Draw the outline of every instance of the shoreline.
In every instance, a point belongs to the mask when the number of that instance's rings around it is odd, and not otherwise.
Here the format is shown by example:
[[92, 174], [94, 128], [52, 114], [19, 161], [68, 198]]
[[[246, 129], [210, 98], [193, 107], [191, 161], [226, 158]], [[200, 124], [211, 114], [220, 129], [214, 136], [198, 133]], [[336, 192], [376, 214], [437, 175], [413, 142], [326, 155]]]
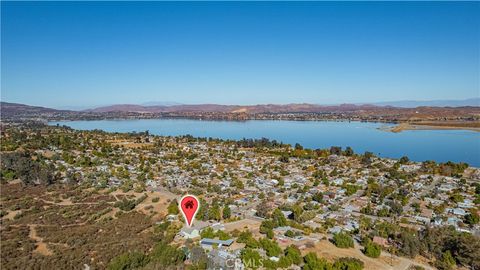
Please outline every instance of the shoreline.
[[225, 122], [237, 122], [260, 121], [278, 121], [323, 122], [348, 122], [384, 124], [392, 124], [395, 126], [383, 126], [376, 128], [379, 130], [396, 133], [411, 130], [464, 130], [480, 132], [480, 122], [423, 122], [413, 123], [403, 122], [399, 123], [384, 121], [368, 121], [345, 119], [329, 119], [319, 120], [315, 119], [309, 120], [287, 119], [249, 119], [239, 120], [217, 119], [205, 119], [183, 118], [144, 118], [138, 119], [116, 118], [114, 119], [100, 119], [78, 120], [67, 119], [65, 120], [47, 120], [43, 123], [51, 126], [55, 123], [64, 122], [89, 121], [102, 121], [145, 120], [187, 120], [202, 121]]
[[433, 124], [435, 123], [429, 124], [431, 123], [420, 124], [400, 123], [395, 126], [391, 127], [380, 127], [379, 130], [387, 131], [389, 132], [398, 133], [403, 131], [414, 130], [467, 130], [471, 131], [480, 132], [480, 127], [459, 126], [453, 125], [447, 125]]
[[[444, 130], [448, 129], [453, 130], [458, 130], [465, 129], [457, 126], [453, 127], [441, 126], [413, 125], [406, 123], [402, 123], [395, 125], [391, 123], [382, 123], [386, 125], [371, 127], [369, 127], [370, 130], [374, 130], [397, 133], [406, 130], [436, 130], [434, 129]], [[420, 163], [428, 160], [432, 160], [439, 163], [450, 161], [447, 159], [441, 159], [433, 157], [427, 158], [412, 158], [411, 154], [404, 151], [398, 155], [390, 155], [382, 154], [383, 151], [370, 148], [366, 151], [371, 151], [380, 157], [386, 159], [397, 160], [404, 156], [411, 158], [411, 161]], [[227, 140], [240, 141], [244, 139], [259, 140], [261, 139], [249, 136], [245, 136], [242, 138], [229, 138], [223, 137], [216, 135], [218, 136], [210, 136], [212, 138], [223, 141]], [[164, 137], [181, 137], [189, 134], [187, 133], [172, 135], [156, 133], [155, 131], [149, 131], [150, 135]], [[468, 163], [471, 167], [480, 168], [480, 164], [466, 159], [459, 159], [452, 162], [461, 162]], [[315, 149], [326, 149], [335, 145], [329, 144], [331, 145], [303, 147], [306, 149], [314, 150]], [[68, 126], [67, 123], [62, 123], [60, 126], [66, 125], [70, 128], [77, 131], [93, 131], [96, 129], [85, 129]], [[128, 134], [133, 131], [108, 131], [102, 128], [101, 131], [108, 133]], [[289, 142], [284, 140], [272, 138], [266, 138], [270, 140], [276, 140], [280, 143], [294, 145], [297, 141]], [[59, 122], [51, 121], [53, 122], [48, 122], [48, 126], [55, 127]], [[208, 138], [204, 136], [190, 134], [193, 138]], [[79, 121], [71, 120], [65, 122], [99, 121], [98, 120], [81, 120]], [[373, 123], [369, 122], [352, 121], [350, 122], [365, 123]], [[480, 128], [474, 128], [473, 131], [480, 132]], [[344, 147], [349, 146], [349, 144], [345, 144], [341, 146]], [[144, 120], [156, 120], [154, 119], [141, 119]], [[334, 121], [337, 122], [347, 122], [345, 121]], [[144, 131], [137, 130], [137, 132], [143, 132]], [[276, 120], [280, 122], [284, 120]], [[231, 121], [223, 121], [227, 123]], [[258, 121], [265, 121], [263, 120], [255, 120]], [[106, 120], [99, 120], [104, 121]]]

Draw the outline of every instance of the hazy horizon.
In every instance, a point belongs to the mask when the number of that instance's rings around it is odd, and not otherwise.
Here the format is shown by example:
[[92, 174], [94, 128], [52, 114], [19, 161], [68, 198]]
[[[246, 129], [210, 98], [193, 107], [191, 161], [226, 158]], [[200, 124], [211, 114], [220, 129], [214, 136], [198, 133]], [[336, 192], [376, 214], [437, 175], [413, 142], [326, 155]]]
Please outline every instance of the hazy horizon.
[[410, 100], [459, 100], [480, 97], [480, 16], [480, 2], [413, 2], [369, 2], [365, 3], [347, 2], [197, 2], [193, 3], [171, 2], [8, 2], [2, 1], [2, 23], [1, 100], [5, 101], [57, 108], [66, 107], [96, 107], [111, 104], [140, 104], [152, 101], [170, 101], [185, 104], [198, 104], [207, 103], [240, 105], [306, 103], [318, 104], [371, 103]]
[[[2, 102], [24, 104], [24, 105], [45, 107], [63, 110], [85, 110], [118, 105], [138, 105], [147, 107], [148, 106], [165, 106], [188, 105], [203, 105], [210, 104], [230, 106], [238, 105], [243, 106], [270, 105], [308, 104], [313, 104], [323, 106], [336, 106], [345, 104], [360, 105], [392, 106], [403, 107], [433, 106], [444, 107], [478, 106], [480, 106], [480, 98], [469, 98], [465, 99], [439, 100], [396, 100], [392, 101], [370, 102], [342, 103], [311, 103], [307, 102], [293, 103], [266, 103], [246, 104], [224, 103], [186, 103], [171, 101], [150, 101], [139, 103], [108, 103], [96, 105], [83, 105], [79, 104], [59, 106], [45, 106], [33, 103], [34, 104], [29, 104], [21, 102], [12, 102], [8, 100], [1, 100]], [[414, 105], [418, 103], [418, 105]]]

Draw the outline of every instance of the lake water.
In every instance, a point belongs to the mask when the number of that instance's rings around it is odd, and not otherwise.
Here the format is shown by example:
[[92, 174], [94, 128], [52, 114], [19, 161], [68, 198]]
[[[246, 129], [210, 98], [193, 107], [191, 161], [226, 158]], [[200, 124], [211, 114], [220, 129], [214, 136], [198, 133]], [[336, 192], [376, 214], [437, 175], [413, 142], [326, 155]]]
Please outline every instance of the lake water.
[[211, 121], [172, 119], [150, 119], [146, 120], [117, 120], [51, 122], [50, 125], [66, 125], [79, 130], [89, 130], [98, 129], [110, 132], [138, 132], [147, 130], [152, 134], [170, 136], [191, 134], [196, 137], [210, 137], [226, 139], [259, 138], [263, 137], [291, 144], [299, 143], [305, 147], [314, 149], [321, 148], [330, 148], [330, 146], [351, 146], [357, 154], [370, 151], [382, 157], [397, 158], [407, 156], [412, 160], [417, 161], [434, 160], [438, 162], [452, 161], [457, 162], [466, 162], [472, 166], [480, 167], [480, 133], [475, 131], [453, 130], [424, 130], [406, 131], [394, 133], [381, 130], [377, 128], [391, 125], [379, 123], [317, 121], [274, 121], [254, 120], [242, 122], [228, 121]]

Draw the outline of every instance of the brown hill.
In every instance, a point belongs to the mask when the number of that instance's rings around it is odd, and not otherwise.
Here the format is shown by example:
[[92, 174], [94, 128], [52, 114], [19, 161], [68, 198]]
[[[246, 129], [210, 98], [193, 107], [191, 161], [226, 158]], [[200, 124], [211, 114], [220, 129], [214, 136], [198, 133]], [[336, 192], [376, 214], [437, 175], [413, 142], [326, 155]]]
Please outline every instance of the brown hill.
[[3, 102], [0, 102], [0, 113], [2, 117], [2, 118], [7, 117], [11, 117], [21, 115], [37, 115], [55, 113], [69, 112], [70, 111], [64, 110], [58, 110], [50, 108], [47, 108], [39, 106], [32, 106], [23, 104]]
[[334, 112], [351, 111], [372, 110], [376, 108], [385, 108], [371, 105], [364, 105], [344, 104], [336, 106], [327, 106], [302, 103], [304, 104], [287, 104], [283, 105], [275, 104], [247, 105], [243, 106], [239, 105], [229, 105], [207, 104], [185, 105], [163, 106], [145, 106], [130, 104], [122, 104], [96, 108], [86, 111], [95, 112], [150, 112], [154, 113], [169, 112], [211, 112], [234, 113], [240, 112], [243, 113], [285, 113], [308, 112]]
[[384, 122], [417, 122], [432, 121], [443, 122], [447, 121], [478, 122], [480, 118], [480, 107], [430, 107], [402, 108], [387, 106], [363, 105], [346, 104], [331, 106], [327, 106], [312, 104], [287, 104], [283, 105], [273, 104], [251, 105], [244, 106], [236, 105], [203, 104], [193, 105], [155, 106], [145, 106], [130, 104], [123, 104], [97, 108], [85, 111], [79, 111], [57, 110], [43, 107], [12, 103], [1, 102], [0, 111], [2, 119], [13, 120], [43, 119], [56, 120], [66, 119], [73, 120], [87, 120], [121, 118], [146, 118], [179, 117], [191, 118], [244, 120], [249, 119], [285, 119], [308, 120], [350, 120]]

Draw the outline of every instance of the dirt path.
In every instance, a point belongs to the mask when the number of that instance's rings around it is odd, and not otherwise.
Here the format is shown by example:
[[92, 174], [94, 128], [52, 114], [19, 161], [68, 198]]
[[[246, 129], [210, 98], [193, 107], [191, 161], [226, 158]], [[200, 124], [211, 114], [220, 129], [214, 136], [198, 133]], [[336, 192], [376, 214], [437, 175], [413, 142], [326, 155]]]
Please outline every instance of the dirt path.
[[9, 211], [8, 214], [3, 217], [3, 219], [6, 219], [13, 220], [16, 215], [21, 212], [23, 211], [21, 210], [15, 210], [13, 211]]
[[63, 201], [59, 202], [50, 201], [40, 198], [37, 199], [40, 200], [47, 204], [52, 205], [68, 206], [75, 205], [96, 205], [99, 203], [97, 202], [73, 202], [69, 199], [63, 199], [61, 200]]
[[37, 246], [34, 252], [36, 252], [42, 255], [48, 256], [53, 255], [53, 253], [49, 248], [48, 250], [47, 244], [43, 242], [43, 238], [39, 237], [37, 233], [36, 228], [37, 225], [29, 225], [30, 231], [29, 236], [32, 240], [36, 241]]

